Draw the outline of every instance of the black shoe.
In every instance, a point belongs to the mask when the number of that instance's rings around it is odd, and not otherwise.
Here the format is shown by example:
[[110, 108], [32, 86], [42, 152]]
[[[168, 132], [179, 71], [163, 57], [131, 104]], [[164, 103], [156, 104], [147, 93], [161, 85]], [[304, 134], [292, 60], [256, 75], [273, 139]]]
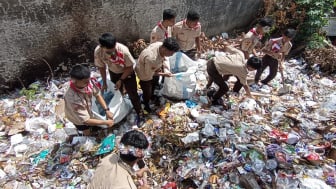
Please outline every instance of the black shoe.
[[217, 100], [212, 100], [211, 104], [214, 105], [223, 105], [223, 101], [220, 99], [215, 99]]
[[151, 113], [152, 111], [149, 105], [150, 104], [145, 104], [144, 110], [148, 113]]
[[207, 91], [207, 96], [211, 99], [216, 91], [216, 89], [212, 87]]
[[135, 123], [138, 127], [139, 128], [140, 128], [144, 125], [145, 121], [144, 116], [143, 115], [139, 115], [139, 114], [136, 116]]

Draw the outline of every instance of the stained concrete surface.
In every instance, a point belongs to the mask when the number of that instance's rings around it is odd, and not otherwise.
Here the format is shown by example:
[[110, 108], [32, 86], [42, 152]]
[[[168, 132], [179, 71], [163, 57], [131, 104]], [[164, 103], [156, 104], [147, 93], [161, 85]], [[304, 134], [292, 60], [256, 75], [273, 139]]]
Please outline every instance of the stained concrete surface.
[[86, 62], [92, 62], [94, 48], [97, 44], [98, 37], [105, 32], [112, 32], [122, 42], [131, 42], [139, 38], [149, 39], [150, 31], [161, 18], [162, 10], [166, 8], [174, 8], [178, 14], [177, 21], [183, 19], [189, 9], [198, 10], [201, 16], [202, 29], [208, 37], [223, 32], [228, 32], [234, 29], [247, 27], [255, 18], [258, 11], [262, 6], [262, 0], [175, 0], [166, 1], [156, 0], [0, 0], [0, 43], [2, 47], [0, 51], [0, 93], [18, 86], [22, 83], [27, 84], [38, 78], [51, 76], [49, 66], [54, 70], [62, 63], [67, 64], [72, 64]]

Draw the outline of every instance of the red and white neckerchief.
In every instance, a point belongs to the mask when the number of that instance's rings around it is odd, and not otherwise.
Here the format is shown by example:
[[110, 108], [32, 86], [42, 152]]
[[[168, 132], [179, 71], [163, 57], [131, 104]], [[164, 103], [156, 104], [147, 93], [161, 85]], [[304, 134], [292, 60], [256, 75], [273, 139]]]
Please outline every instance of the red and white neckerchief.
[[74, 81], [70, 81], [70, 88], [76, 92], [79, 93], [88, 94], [86, 95], [91, 95], [93, 91], [93, 87], [95, 86], [99, 88], [99, 89], [101, 88], [101, 84], [98, 82], [96, 78], [90, 78], [90, 80], [88, 84], [85, 88], [79, 89], [77, 88], [73, 82]]
[[159, 21], [157, 25], [160, 29], [164, 31], [164, 39], [168, 38], [168, 32], [166, 28], [164, 28], [163, 24], [162, 26], [162, 21]]
[[252, 28], [249, 32], [253, 33], [253, 35], [257, 37], [259, 39], [261, 39], [263, 36], [264, 35], [260, 34], [256, 31], [256, 28]]
[[114, 64], [116, 64], [123, 67], [125, 66], [124, 54], [120, 51], [117, 51], [116, 49], [116, 54], [115, 56], [111, 55], [110, 58], [111, 62]]
[[275, 53], [279, 52], [282, 46], [282, 44], [278, 42], [278, 39], [274, 40], [271, 39], [272, 44], [271, 48], [272, 52], [276, 52]]
[[183, 22], [184, 25], [193, 30], [196, 30], [201, 27], [201, 26], [200, 22], [197, 22], [196, 26], [192, 28], [189, 27], [186, 23], [186, 19], [184, 19]]

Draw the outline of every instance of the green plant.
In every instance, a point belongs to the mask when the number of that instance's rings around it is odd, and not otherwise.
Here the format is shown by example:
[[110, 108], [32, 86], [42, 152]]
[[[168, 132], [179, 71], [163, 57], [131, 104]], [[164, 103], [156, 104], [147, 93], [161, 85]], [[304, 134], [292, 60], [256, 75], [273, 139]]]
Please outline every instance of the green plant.
[[323, 40], [325, 39], [325, 35], [322, 29], [327, 23], [327, 17], [331, 12], [333, 8], [334, 0], [325, 0], [321, 1], [315, 0], [265, 0], [265, 16], [271, 16], [275, 21], [274, 31], [272, 31], [271, 35], [279, 36], [287, 28], [292, 28], [296, 29], [298, 33], [294, 40], [294, 44], [302, 44], [310, 48], [317, 48], [323, 46]]
[[22, 95], [26, 96], [29, 100], [34, 98], [34, 97], [38, 90], [40, 85], [37, 83], [31, 83], [33, 84], [29, 85], [28, 90], [27, 88], [23, 88], [20, 92], [20, 95]]
[[296, 38], [298, 42], [306, 41], [308, 48], [318, 48], [323, 46], [323, 40], [325, 39], [325, 35], [321, 29], [328, 23], [327, 17], [330, 13], [332, 11], [334, 0], [325, 0], [321, 1], [311, 0], [295, 0], [298, 10], [296, 11], [304, 12], [305, 14], [304, 18], [302, 23], [298, 23], [298, 34]]

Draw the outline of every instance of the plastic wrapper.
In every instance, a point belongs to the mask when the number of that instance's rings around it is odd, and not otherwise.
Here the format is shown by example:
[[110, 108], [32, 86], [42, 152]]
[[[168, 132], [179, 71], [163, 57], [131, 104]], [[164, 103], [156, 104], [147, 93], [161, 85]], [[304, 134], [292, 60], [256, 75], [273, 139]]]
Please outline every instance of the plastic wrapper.
[[105, 154], [110, 152], [114, 149], [115, 145], [115, 135], [111, 135], [107, 137], [102, 141], [102, 142], [97, 152], [96, 151], [96, 155], [98, 155]]

